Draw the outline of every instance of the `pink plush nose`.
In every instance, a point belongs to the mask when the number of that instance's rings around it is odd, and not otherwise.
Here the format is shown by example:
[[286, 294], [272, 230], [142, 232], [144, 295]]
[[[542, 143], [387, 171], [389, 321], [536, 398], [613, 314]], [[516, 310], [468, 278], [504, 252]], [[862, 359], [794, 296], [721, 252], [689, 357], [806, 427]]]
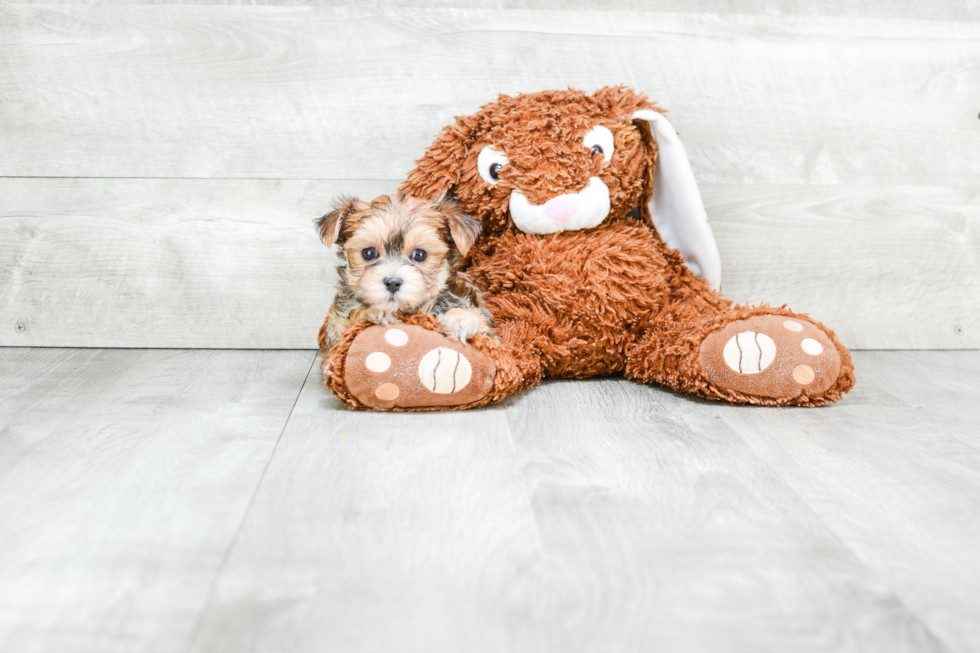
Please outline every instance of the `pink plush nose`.
[[544, 204], [544, 209], [548, 218], [557, 223], [563, 223], [576, 213], [579, 204], [578, 195], [566, 194], [552, 198]]

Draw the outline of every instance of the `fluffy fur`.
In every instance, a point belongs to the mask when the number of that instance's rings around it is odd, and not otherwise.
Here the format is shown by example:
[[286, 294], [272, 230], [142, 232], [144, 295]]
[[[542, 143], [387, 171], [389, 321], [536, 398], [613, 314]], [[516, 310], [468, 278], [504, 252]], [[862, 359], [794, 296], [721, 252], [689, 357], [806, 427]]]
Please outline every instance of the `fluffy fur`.
[[464, 341], [478, 334], [492, 334], [492, 317], [485, 307], [480, 290], [458, 269], [480, 232], [480, 225], [449, 199], [431, 201], [386, 194], [369, 202], [346, 197], [339, 199], [331, 211], [317, 221], [317, 229], [325, 245], [340, 244], [337, 291], [334, 302], [320, 331], [320, 349], [330, 349], [339, 342], [343, 333], [356, 323], [386, 324], [403, 320], [408, 315], [422, 313], [434, 316], [447, 336]]
[[[662, 242], [651, 221], [648, 205], [656, 172], [658, 149], [645, 122], [629, 120], [638, 109], [662, 111], [643, 95], [623, 87], [604, 88], [590, 96], [574, 89], [503, 97], [444, 128], [399, 189], [414, 198], [454, 197], [462, 209], [482, 222], [483, 234], [469, 253], [467, 273], [486, 294], [486, 304], [496, 320], [496, 339], [478, 336], [470, 343], [497, 366], [493, 387], [487, 395], [458, 409], [491, 403], [538, 382], [544, 376], [579, 378], [620, 373], [641, 382], [653, 382], [707, 398], [747, 404], [816, 406], [837, 400], [855, 384], [850, 355], [830, 330], [813, 321], [828, 337], [840, 355], [840, 373], [826, 390], [787, 397], [770, 397], [746, 394], [712, 382], [699, 360], [700, 345], [711, 332], [755, 314], [806, 318], [783, 308], [735, 306], [688, 270], [679, 253]], [[608, 187], [611, 209], [604, 221], [592, 229], [544, 234], [524, 233], [514, 226], [509, 205], [512, 190], [518, 190], [532, 205], [584, 189], [595, 176]], [[357, 333], [349, 333], [330, 356], [327, 384], [353, 408], [363, 407], [344, 387], [344, 354]], [[606, 162], [603, 153], [583, 147], [583, 136], [597, 126], [608, 128], [616, 145], [610, 161]], [[493, 170], [494, 180], [478, 167], [480, 151], [489, 146], [506, 153], [507, 163]]]

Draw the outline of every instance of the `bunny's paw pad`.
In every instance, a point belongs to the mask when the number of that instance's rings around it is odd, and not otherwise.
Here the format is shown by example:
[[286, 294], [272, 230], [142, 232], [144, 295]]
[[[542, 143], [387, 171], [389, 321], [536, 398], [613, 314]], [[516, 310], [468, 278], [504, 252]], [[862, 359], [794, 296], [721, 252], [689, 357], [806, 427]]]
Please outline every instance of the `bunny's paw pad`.
[[699, 362], [709, 381], [724, 389], [733, 390], [746, 395], [780, 399], [796, 397], [804, 393], [812, 397], [819, 395], [832, 386], [840, 374], [841, 362], [839, 353], [824, 331], [805, 319], [778, 315], [763, 315], [735, 321], [709, 334], [701, 344]]
[[490, 391], [496, 370], [492, 361], [472, 346], [448, 339], [440, 333], [413, 325], [397, 324], [385, 326], [380, 325], [369, 327], [354, 339], [347, 354], [344, 371], [347, 387], [356, 399], [364, 405], [379, 410], [398, 408], [434, 408], [460, 406], [479, 400]]

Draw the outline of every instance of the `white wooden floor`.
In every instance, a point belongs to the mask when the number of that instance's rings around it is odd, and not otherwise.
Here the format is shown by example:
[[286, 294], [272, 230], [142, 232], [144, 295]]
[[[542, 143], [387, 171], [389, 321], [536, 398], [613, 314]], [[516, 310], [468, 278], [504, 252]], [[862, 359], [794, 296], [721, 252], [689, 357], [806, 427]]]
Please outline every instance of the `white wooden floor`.
[[496, 407], [465, 413], [417, 415], [350, 413], [318, 383], [314, 352], [56, 349], [0, 348], [0, 649], [13, 652], [136, 651], [445, 651], [556, 652], [669, 651], [976, 651], [980, 643], [980, 352], [856, 352], [859, 386], [838, 405], [817, 410], [736, 408], [700, 401], [618, 379], [548, 383]]

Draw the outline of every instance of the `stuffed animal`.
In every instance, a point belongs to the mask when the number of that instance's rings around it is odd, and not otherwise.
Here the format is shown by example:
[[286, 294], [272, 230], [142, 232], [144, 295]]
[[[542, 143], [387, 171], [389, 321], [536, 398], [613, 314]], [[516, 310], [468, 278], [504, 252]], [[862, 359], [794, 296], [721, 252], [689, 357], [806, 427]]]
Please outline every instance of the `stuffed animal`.
[[[399, 189], [403, 194], [425, 199], [450, 197], [481, 223], [483, 232], [469, 252], [465, 273], [486, 294], [486, 304], [496, 321], [494, 337], [475, 335], [467, 344], [445, 338], [429, 315], [404, 315], [398, 324], [352, 326], [325, 356], [324, 382], [353, 409], [436, 410], [472, 408], [494, 402], [538, 383], [543, 377], [580, 378], [616, 374], [707, 398], [740, 404], [816, 406], [836, 401], [855, 384], [850, 353], [824, 325], [783, 308], [735, 306], [720, 294], [721, 271], [718, 252], [684, 148], [660, 109], [643, 95], [624, 87], [606, 87], [590, 95], [573, 89], [504, 96], [444, 128]], [[390, 363], [382, 370], [367, 363], [380, 351]]]

